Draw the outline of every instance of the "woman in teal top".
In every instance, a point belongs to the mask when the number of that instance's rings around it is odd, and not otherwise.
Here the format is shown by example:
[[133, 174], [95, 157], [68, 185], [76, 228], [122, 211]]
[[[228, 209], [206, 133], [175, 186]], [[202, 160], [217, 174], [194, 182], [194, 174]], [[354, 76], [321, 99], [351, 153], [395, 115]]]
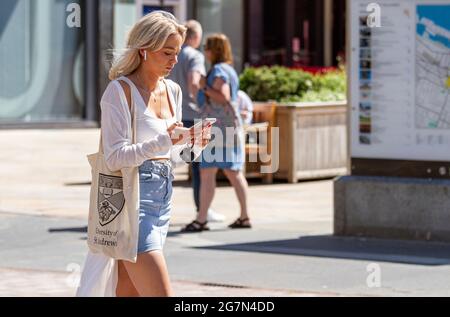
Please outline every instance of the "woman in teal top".
[[[200, 208], [196, 219], [181, 230], [184, 231], [193, 232], [208, 230], [207, 221], [207, 213], [215, 193], [217, 171], [221, 169], [235, 189], [241, 208], [240, 217], [228, 227], [233, 228], [251, 228], [247, 208], [247, 194], [248, 184], [242, 171], [245, 158], [243, 139], [242, 121], [236, 109], [232, 104], [236, 101], [239, 88], [239, 81], [238, 76], [232, 65], [233, 61], [230, 42], [224, 34], [213, 34], [207, 38], [204, 50], [205, 56], [212, 65], [206, 79], [201, 80], [201, 90], [198, 95], [198, 104], [203, 112], [203, 117], [209, 116], [214, 117], [218, 120], [213, 127], [213, 140], [201, 155], [200, 168], [201, 185], [200, 190]], [[226, 134], [226, 129], [235, 129], [234, 135]]]

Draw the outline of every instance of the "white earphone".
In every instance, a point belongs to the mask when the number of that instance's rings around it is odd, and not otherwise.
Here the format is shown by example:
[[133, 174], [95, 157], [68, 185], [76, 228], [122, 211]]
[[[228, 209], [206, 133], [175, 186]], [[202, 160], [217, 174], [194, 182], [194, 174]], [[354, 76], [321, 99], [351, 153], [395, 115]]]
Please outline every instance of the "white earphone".
[[147, 51], [144, 51], [144, 61], [147, 61]]

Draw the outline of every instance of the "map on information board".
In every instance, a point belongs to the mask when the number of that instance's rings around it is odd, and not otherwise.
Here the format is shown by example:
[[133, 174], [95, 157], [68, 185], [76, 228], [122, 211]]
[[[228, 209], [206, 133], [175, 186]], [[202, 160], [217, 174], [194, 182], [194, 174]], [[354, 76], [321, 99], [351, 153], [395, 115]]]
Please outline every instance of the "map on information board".
[[416, 65], [416, 127], [420, 129], [424, 128], [435, 129], [450, 129], [450, 98], [449, 94], [450, 84], [450, 5], [445, 6], [441, 5], [418, 5], [417, 10]]

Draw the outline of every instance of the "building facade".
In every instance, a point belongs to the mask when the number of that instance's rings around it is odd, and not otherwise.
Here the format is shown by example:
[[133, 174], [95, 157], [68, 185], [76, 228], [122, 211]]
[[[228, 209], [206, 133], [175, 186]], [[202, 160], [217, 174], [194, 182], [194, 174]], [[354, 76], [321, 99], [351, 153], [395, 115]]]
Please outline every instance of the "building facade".
[[108, 82], [107, 75], [114, 51], [124, 48], [125, 34], [140, 16], [153, 10], [162, 9], [172, 12], [182, 21], [193, 18], [201, 22], [206, 35], [216, 32], [223, 32], [229, 36], [233, 49], [236, 70], [240, 71], [247, 66], [271, 65], [276, 64], [291, 66], [336, 66], [338, 55], [344, 56], [345, 40], [345, 0], [125, 0], [1, 0], [0, 8], [0, 128], [21, 127], [73, 127], [97, 126], [99, 115], [99, 99]]

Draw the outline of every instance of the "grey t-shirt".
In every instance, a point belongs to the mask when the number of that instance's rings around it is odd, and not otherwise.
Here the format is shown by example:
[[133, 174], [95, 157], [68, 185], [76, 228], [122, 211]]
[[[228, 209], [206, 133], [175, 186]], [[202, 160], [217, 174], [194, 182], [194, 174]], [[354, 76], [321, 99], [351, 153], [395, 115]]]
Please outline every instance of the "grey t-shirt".
[[168, 77], [170, 79], [180, 85], [183, 94], [182, 107], [182, 120], [191, 120], [198, 119], [202, 116], [193, 109], [197, 108], [195, 101], [190, 96], [188, 86], [188, 73], [195, 70], [205, 77], [206, 73], [204, 62], [204, 57], [201, 52], [189, 46], [183, 46], [178, 58], [178, 62]]

